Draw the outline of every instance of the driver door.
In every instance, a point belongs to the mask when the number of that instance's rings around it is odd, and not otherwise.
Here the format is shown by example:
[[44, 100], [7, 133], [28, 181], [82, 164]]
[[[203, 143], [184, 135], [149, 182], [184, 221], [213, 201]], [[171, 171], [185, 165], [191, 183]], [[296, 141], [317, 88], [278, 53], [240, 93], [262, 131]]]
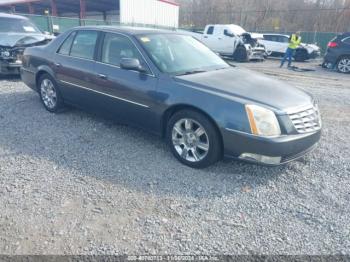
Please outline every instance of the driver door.
[[[131, 39], [127, 36], [116, 33], [105, 33], [100, 45], [100, 52], [98, 60], [95, 64], [95, 76], [93, 80], [93, 88], [100, 98], [100, 104], [104, 109], [110, 113], [116, 118], [129, 123], [152, 131], [158, 129], [159, 121], [155, 112], [155, 108], [156, 104], [154, 95], [156, 92], [156, 88], [158, 80], [149, 67], [142, 54]], [[139, 60], [141, 65], [145, 70], [145, 72], [141, 72], [123, 69], [121, 67], [121, 58], [135, 58]]]

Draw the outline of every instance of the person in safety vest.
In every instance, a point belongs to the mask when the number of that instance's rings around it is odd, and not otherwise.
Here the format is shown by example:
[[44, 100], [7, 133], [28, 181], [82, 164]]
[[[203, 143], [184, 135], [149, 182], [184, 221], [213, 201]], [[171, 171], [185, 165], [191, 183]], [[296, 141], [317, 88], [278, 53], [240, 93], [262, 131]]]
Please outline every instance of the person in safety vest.
[[281, 69], [288, 58], [288, 68], [291, 67], [292, 62], [292, 58], [296, 49], [297, 48], [298, 48], [301, 43], [300, 31], [299, 31], [294, 34], [292, 34], [289, 40], [289, 45], [283, 58], [280, 65]]

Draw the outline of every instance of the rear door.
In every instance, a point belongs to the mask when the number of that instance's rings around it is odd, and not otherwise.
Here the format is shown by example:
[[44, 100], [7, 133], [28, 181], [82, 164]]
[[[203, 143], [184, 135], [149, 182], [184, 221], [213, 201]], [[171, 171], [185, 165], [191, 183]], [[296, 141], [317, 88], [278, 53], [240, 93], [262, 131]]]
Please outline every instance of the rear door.
[[278, 45], [277, 43], [278, 48], [278, 52], [283, 53], [285, 53], [287, 48], [288, 48], [289, 42], [289, 38], [288, 36], [280, 35], [281, 36], [277, 36]]
[[[96, 93], [100, 102], [104, 109], [109, 112], [117, 118], [130, 123], [152, 131], [157, 130], [160, 122], [158, 117], [154, 110], [156, 104], [155, 100], [156, 88], [158, 80], [149, 67], [144, 57], [136, 45], [133, 39], [128, 36], [116, 33], [105, 33], [100, 45], [100, 50], [98, 60], [95, 66], [95, 76], [91, 82], [92, 87]], [[146, 72], [141, 72], [123, 69], [119, 66], [122, 58], [134, 58], [139, 60]]]
[[88, 108], [94, 106], [94, 103], [90, 101], [93, 99], [91, 91], [88, 91], [93, 87], [92, 82], [95, 75], [94, 69], [95, 63], [94, 59], [96, 52], [96, 48], [100, 32], [93, 30], [80, 30], [72, 32], [61, 46], [56, 55], [56, 61], [54, 65], [56, 76], [60, 86], [63, 97], [67, 102]]
[[218, 48], [217, 47], [217, 41], [216, 37], [217, 31], [217, 27], [216, 27], [213, 25], [208, 25], [206, 29], [203, 36], [203, 41], [208, 47], [214, 51], [219, 52]]
[[341, 41], [341, 45], [342, 51], [341, 49], [341, 54], [346, 55], [350, 55], [350, 38], [349, 36], [344, 38]]
[[273, 43], [271, 35], [264, 34], [263, 36], [263, 40], [258, 41], [263, 44], [266, 48], [268, 53], [273, 52], [275, 52], [275, 44]]

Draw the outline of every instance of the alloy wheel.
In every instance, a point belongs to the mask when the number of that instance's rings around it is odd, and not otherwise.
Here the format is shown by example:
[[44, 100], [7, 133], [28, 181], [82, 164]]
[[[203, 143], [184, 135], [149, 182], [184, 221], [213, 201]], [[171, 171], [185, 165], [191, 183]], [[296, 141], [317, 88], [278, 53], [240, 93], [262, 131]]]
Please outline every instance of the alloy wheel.
[[186, 118], [178, 120], [173, 127], [172, 134], [172, 142], [175, 149], [178, 154], [184, 159], [190, 162], [194, 163], [199, 162], [205, 158], [208, 154], [209, 150], [209, 138], [207, 133], [203, 126], [196, 121], [191, 119]]
[[57, 95], [56, 90], [54, 85], [50, 79], [45, 78], [41, 83], [40, 89], [41, 95], [43, 102], [47, 108], [52, 109], [53, 109], [56, 107], [57, 103]]
[[338, 68], [340, 72], [345, 73], [349, 73], [350, 71], [350, 58], [342, 58], [339, 62], [338, 64]]

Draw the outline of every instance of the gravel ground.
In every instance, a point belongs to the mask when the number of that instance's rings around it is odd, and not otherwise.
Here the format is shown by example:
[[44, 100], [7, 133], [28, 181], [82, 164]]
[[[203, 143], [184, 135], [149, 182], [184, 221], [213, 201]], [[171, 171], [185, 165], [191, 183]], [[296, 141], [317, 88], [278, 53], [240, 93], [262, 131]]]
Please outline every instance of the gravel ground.
[[[350, 77], [318, 68], [316, 72], [298, 73], [278, 68], [276, 60], [263, 63], [253, 63], [241, 65], [293, 83], [313, 94], [319, 100], [324, 124], [323, 138], [318, 148], [304, 158], [282, 167], [268, 168], [226, 160], [204, 170], [193, 170], [182, 165], [175, 160], [161, 139], [133, 128], [116, 124], [74, 109], [58, 115], [53, 115], [45, 111], [39, 102], [38, 96], [17, 79], [1, 79], [0, 85], [0, 254], [252, 254], [350, 254], [350, 178]], [[316, 67], [311, 62], [303, 67]]]

